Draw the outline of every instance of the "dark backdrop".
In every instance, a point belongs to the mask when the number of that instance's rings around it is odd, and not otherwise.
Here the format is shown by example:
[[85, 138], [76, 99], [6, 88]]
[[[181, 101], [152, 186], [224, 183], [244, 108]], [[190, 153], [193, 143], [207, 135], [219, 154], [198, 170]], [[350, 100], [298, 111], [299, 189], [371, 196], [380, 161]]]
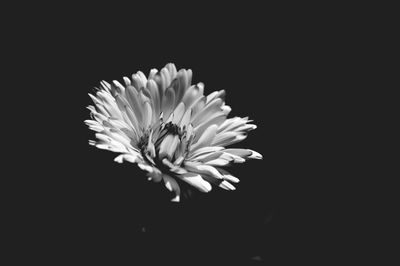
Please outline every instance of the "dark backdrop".
[[[29, 170], [35, 178], [25, 176], [20, 185], [28, 200], [21, 200], [29, 225], [22, 224], [23, 232], [19, 238], [27, 248], [37, 247], [31, 256], [52, 262], [67, 261], [88, 265], [106, 261], [153, 262], [160, 260], [166, 263], [191, 262], [240, 262], [244, 265], [268, 263], [275, 265], [288, 258], [297, 258], [305, 242], [291, 235], [302, 231], [300, 222], [308, 219], [301, 211], [303, 207], [298, 201], [307, 177], [316, 173], [318, 162], [308, 157], [316, 148], [308, 145], [310, 138], [317, 138], [322, 129], [316, 125], [322, 120], [315, 118], [316, 109], [314, 99], [324, 99], [317, 87], [324, 85], [321, 77], [326, 73], [321, 63], [328, 51], [320, 46], [327, 41], [318, 28], [308, 28], [308, 18], [297, 14], [295, 6], [278, 11], [272, 8], [232, 6], [213, 7], [205, 10], [194, 7], [185, 11], [140, 6], [98, 11], [89, 7], [54, 7], [50, 13], [44, 9], [19, 21], [20, 30], [13, 32], [17, 41], [14, 48], [22, 60], [20, 65], [13, 65], [30, 84], [22, 99], [35, 107], [25, 108], [25, 126], [30, 129], [29, 139], [33, 139], [25, 169]], [[150, 183], [134, 165], [127, 163], [121, 165], [112, 161], [116, 154], [89, 146], [87, 141], [95, 136], [82, 121], [89, 118], [89, 112], [85, 107], [92, 103], [88, 95], [102, 81], [120, 80], [141, 69], [147, 75], [151, 68], [161, 69], [167, 62], [174, 62], [178, 68], [189, 68], [193, 70], [193, 82], [205, 82], [205, 93], [223, 89], [227, 92], [226, 101], [233, 109], [231, 116], [249, 116], [258, 127], [238, 146], [251, 148], [263, 154], [263, 161], [252, 161], [233, 167], [230, 171], [241, 180], [235, 192], [227, 192], [215, 187], [209, 194], [197, 193], [189, 200], [180, 204], [167, 203], [168, 194], [162, 185]], [[301, 212], [289, 213], [294, 206], [300, 207]]]

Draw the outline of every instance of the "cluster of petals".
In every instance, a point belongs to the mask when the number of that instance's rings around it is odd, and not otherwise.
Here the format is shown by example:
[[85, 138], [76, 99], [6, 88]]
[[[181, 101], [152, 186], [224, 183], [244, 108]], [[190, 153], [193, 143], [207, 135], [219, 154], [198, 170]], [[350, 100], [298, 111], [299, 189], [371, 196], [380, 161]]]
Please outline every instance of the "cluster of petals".
[[225, 90], [219, 90], [204, 96], [204, 84], [200, 83], [191, 85], [192, 71], [183, 69], [178, 71], [173, 63], [169, 63], [159, 71], [153, 68], [147, 77], [140, 71], [130, 77], [123, 77], [124, 84], [114, 80], [111, 84], [103, 80], [100, 86], [93, 95], [89, 94], [95, 104], [88, 107], [91, 113], [91, 119], [84, 122], [95, 132], [96, 140], [90, 140], [89, 144], [94, 145], [98, 148], [109, 150], [120, 154], [114, 160], [120, 163], [126, 161], [137, 164], [139, 168], [145, 171], [149, 180], [156, 182], [164, 182], [166, 188], [174, 193], [173, 201], [179, 201], [181, 193], [179, 182], [185, 182], [203, 192], [209, 192], [213, 185], [229, 190], [235, 190], [233, 184], [240, 181], [223, 168], [231, 163], [242, 163], [249, 159], [261, 159], [262, 155], [250, 149], [226, 148], [245, 139], [249, 131], [257, 127], [246, 117], [238, 117], [228, 118], [231, 108], [225, 104]]

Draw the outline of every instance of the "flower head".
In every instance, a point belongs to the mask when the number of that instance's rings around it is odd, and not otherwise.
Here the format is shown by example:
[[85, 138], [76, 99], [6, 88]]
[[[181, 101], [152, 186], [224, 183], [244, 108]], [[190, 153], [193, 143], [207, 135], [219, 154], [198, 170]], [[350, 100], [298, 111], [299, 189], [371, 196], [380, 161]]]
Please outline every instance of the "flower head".
[[95, 105], [87, 107], [91, 112], [92, 119], [84, 121], [91, 130], [96, 131], [97, 141], [89, 141], [90, 144], [102, 149], [120, 153], [114, 160], [120, 163], [127, 161], [136, 164], [147, 173], [148, 179], [157, 182], [163, 181], [167, 189], [175, 193], [174, 201], [180, 201], [180, 180], [189, 184], [203, 192], [209, 192], [213, 184], [228, 190], [236, 189], [231, 183], [236, 183], [240, 180], [221, 168], [232, 163], [241, 163], [248, 159], [261, 159], [262, 155], [249, 149], [225, 148], [227, 146], [241, 141], [246, 138], [247, 132], [256, 128], [255, 124], [249, 124], [251, 120], [239, 117], [227, 118], [231, 108], [224, 103], [225, 90], [217, 91], [205, 96], [204, 87], [202, 83], [191, 85], [192, 71], [183, 69], [177, 71], [174, 64], [169, 63], [159, 71], [152, 69], [147, 77], [140, 71], [132, 75], [132, 79], [124, 77], [124, 85], [115, 80], [110, 84], [102, 80], [101, 87], [94, 95], [89, 94]]

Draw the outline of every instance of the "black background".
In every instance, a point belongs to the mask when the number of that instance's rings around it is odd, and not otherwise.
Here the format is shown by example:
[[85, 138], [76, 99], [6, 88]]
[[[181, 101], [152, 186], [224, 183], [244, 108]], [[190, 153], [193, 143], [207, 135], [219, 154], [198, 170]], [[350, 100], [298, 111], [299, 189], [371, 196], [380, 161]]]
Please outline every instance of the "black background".
[[[18, 132], [23, 139], [29, 138], [28, 160], [18, 170], [24, 170], [25, 174], [17, 175], [18, 192], [10, 201], [19, 203], [17, 229], [12, 246], [21, 247], [28, 258], [57, 264], [66, 261], [84, 265], [97, 263], [118, 264], [122, 261], [137, 265], [157, 262], [191, 264], [195, 262], [280, 265], [288, 260], [307, 261], [326, 248], [320, 241], [327, 233], [322, 227], [317, 236], [307, 234], [307, 228], [319, 226], [321, 208], [312, 210], [317, 220], [307, 214], [307, 203], [312, 187], [319, 184], [315, 177], [332, 175], [331, 169], [323, 169], [324, 159], [321, 151], [326, 145], [323, 135], [328, 128], [323, 124], [330, 116], [320, 112], [334, 93], [332, 79], [325, 77], [335, 71], [335, 66], [326, 67], [326, 60], [336, 56], [341, 44], [325, 33], [333, 30], [328, 25], [318, 26], [318, 19], [302, 15], [294, 5], [278, 9], [271, 7], [231, 5], [207, 8], [200, 6], [177, 8], [157, 6], [144, 7], [136, 5], [97, 10], [93, 7], [36, 7], [42, 12], [21, 12], [12, 31], [10, 53], [21, 59], [10, 64], [8, 68], [18, 70], [18, 76], [23, 78], [24, 130]], [[188, 200], [180, 204], [168, 203], [168, 194], [162, 185], [150, 183], [134, 165], [126, 163], [121, 165], [112, 161], [116, 154], [91, 147], [87, 141], [95, 137], [83, 122], [90, 115], [86, 107], [92, 103], [88, 95], [102, 81], [120, 80], [140, 70], [147, 75], [151, 68], [161, 69], [168, 62], [174, 62], [178, 68], [193, 69], [193, 82], [205, 82], [205, 93], [223, 89], [227, 92], [226, 101], [233, 109], [230, 116], [249, 116], [258, 127], [248, 138], [237, 146], [251, 148], [263, 154], [263, 161], [252, 161], [233, 167], [230, 171], [241, 180], [234, 193], [215, 188], [208, 194], [196, 193]], [[328, 190], [321, 186], [317, 193], [323, 194]]]

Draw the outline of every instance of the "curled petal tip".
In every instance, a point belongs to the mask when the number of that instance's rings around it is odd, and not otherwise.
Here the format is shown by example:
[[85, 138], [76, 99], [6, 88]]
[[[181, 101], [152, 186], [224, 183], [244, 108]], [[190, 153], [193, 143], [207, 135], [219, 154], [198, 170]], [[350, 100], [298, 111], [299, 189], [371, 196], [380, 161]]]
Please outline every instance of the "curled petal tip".
[[263, 156], [259, 153], [255, 151], [252, 151], [252, 153], [249, 157], [249, 158], [256, 159], [263, 159]]

